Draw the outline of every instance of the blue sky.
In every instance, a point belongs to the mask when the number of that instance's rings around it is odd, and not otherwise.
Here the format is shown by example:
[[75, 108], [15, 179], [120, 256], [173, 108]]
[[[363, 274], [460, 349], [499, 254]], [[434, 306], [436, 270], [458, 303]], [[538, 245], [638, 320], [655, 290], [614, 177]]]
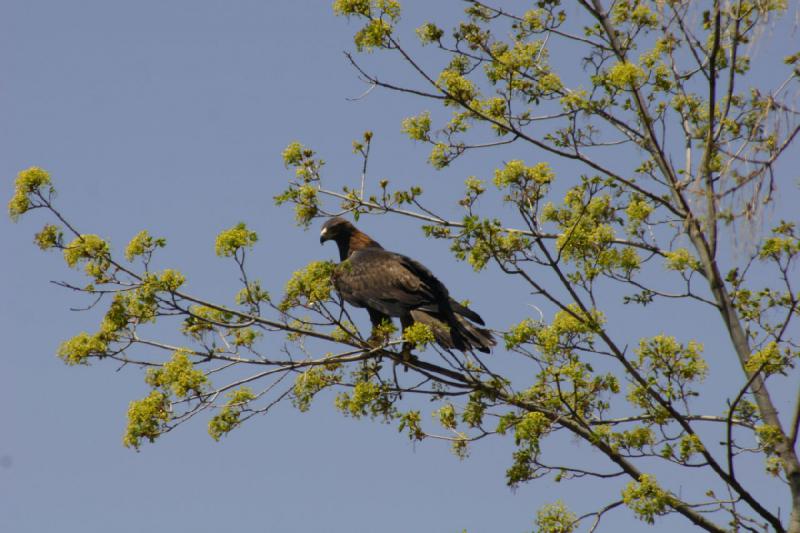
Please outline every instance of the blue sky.
[[[169, 244], [158, 262], [186, 273], [191, 291], [210, 299], [228, 298], [236, 285], [234, 265], [213, 256], [214, 235], [239, 221], [246, 221], [262, 238], [249, 263], [268, 288], [277, 295], [291, 272], [312, 260], [335, 258], [334, 246], [320, 248], [316, 230], [305, 232], [293, 225], [291, 210], [272, 205], [287, 176], [279, 154], [291, 140], [301, 140], [328, 161], [326, 173], [339, 183], [354, 183], [361, 168], [349, 145], [367, 128], [376, 131], [370, 173], [402, 183], [422, 182], [435, 191], [475, 174], [486, 178], [503, 159], [497, 155], [470, 159], [438, 174], [424, 164], [427, 150], [402, 138], [399, 120], [426, 108], [426, 103], [378, 91], [353, 102], [366, 89], [341, 53], [351, 47], [353, 25], [332, 15], [329, 2], [257, 1], [84, 1], [4, 0], [0, 5], [0, 197], [10, 198], [15, 173], [34, 164], [50, 170], [59, 193], [58, 204], [78, 227], [110, 239], [118, 251], [141, 228], [166, 237]], [[0, 220], [0, 240], [4, 247], [0, 325], [4, 346], [0, 362], [0, 530], [19, 533], [172, 531], [361, 532], [527, 531], [539, 505], [566, 496], [590, 502], [603, 492], [603, 484], [579, 482], [564, 486], [541, 480], [511, 492], [503, 480], [512, 446], [501, 440], [478, 444], [467, 461], [458, 461], [441, 442], [411, 443], [391, 426], [342, 418], [324, 396], [304, 415], [287, 404], [215, 443], [206, 434], [205, 420], [195, 420], [136, 453], [121, 446], [127, 403], [147, 392], [140, 372], [101, 364], [85, 368], [68, 368], [54, 356], [58, 343], [82, 330], [96, 328], [97, 314], [69, 312], [70, 307], [88, 303], [47, 282], [80, 279], [56, 254], [41, 254], [30, 241], [44, 220], [33, 212], [18, 224]], [[521, 296], [509, 281], [494, 275], [488, 283], [405, 220], [367, 219], [361, 226], [387, 247], [412, 255], [443, 276], [456, 297], [469, 297], [494, 328], [501, 328], [529, 314], [532, 297]], [[403, 28], [412, 28], [427, 18], [453, 21], [446, 13], [462, 4], [451, 0], [438, 2], [408, 1]], [[707, 334], [707, 346], [724, 346], [724, 338], [708, 330], [702, 315], [675, 316], [666, 309], [656, 316], [689, 335]], [[570, 445], [559, 452], [562, 459], [593, 453], [584, 445]], [[647, 328], [651, 320], [630, 315], [628, 325]], [[457, 204], [440, 206], [446, 216], [459, 217]], [[785, 206], [797, 200], [796, 187], [787, 187]], [[605, 525], [631, 524], [623, 512]], [[379, 55], [366, 60], [380, 67]]]

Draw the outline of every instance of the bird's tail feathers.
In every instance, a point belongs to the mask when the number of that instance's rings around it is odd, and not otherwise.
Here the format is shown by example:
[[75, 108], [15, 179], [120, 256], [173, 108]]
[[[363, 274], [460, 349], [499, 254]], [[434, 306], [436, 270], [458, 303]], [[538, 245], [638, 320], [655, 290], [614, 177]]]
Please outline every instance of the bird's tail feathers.
[[492, 347], [496, 345], [496, 341], [489, 330], [475, 325], [457, 314], [452, 315], [453, 319], [449, 324], [440, 318], [428, 312], [418, 309], [410, 311], [412, 320], [422, 323], [430, 327], [436, 341], [441, 346], [446, 349], [455, 349], [461, 351], [477, 350], [488, 354]]
[[472, 321], [477, 323], [481, 325], [485, 325], [484, 321], [480, 315], [471, 309], [466, 306], [461, 304], [455, 300], [451, 297], [449, 301], [450, 306], [454, 313], [464, 316]]

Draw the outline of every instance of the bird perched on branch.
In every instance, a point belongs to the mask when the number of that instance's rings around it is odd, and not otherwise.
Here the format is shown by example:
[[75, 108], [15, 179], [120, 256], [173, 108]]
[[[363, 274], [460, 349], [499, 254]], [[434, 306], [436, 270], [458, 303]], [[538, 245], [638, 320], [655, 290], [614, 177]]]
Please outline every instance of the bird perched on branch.
[[333, 275], [333, 285], [344, 300], [355, 307], [366, 308], [374, 330], [391, 317], [398, 317], [404, 330], [415, 322], [422, 323], [430, 328], [437, 343], [443, 348], [464, 351], [478, 350], [487, 354], [496, 343], [490, 331], [471, 322], [484, 325], [483, 319], [475, 312], [451, 298], [446, 287], [422, 264], [406, 256], [385, 250], [381, 245], [343, 218], [333, 217], [323, 224], [320, 236], [320, 244], [332, 239], [337, 244], [341, 263]]

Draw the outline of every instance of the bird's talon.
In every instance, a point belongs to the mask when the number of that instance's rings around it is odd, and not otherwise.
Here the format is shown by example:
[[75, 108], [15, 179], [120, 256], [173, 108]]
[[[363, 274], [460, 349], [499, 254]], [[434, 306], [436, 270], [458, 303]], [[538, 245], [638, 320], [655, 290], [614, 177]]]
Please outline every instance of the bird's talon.
[[408, 372], [408, 365], [413, 362], [417, 361], [417, 357], [412, 354], [413, 345], [408, 343], [404, 343], [402, 350], [400, 355], [404, 366], [404, 372]]

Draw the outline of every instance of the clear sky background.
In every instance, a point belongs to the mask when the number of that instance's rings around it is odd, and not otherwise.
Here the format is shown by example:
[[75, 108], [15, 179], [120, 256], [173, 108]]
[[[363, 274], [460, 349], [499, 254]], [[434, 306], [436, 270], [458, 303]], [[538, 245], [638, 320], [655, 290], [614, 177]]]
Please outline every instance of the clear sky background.
[[[179, 269], [189, 277], [189, 291], [210, 299], [229, 298], [237, 283], [234, 265], [213, 256], [214, 236], [241, 220], [262, 236], [250, 266], [275, 295], [291, 273], [311, 260], [335, 258], [335, 246], [319, 247], [317, 230], [306, 232], [294, 226], [291, 210], [272, 205], [287, 178], [279, 154], [289, 141], [302, 140], [328, 161], [326, 174], [340, 183], [355, 183], [361, 164], [351, 153], [351, 142], [367, 129], [373, 130], [372, 187], [380, 176], [402, 183], [422, 182], [432, 189], [459, 185], [469, 173], [485, 178], [502, 162], [501, 153], [469, 158], [438, 174], [424, 164], [427, 151], [400, 136], [400, 119], [425, 109], [428, 104], [378, 91], [353, 102], [365, 89], [341, 53], [351, 46], [354, 25], [332, 15], [329, 1], [218, 1], [0, 0], [0, 198], [9, 199], [17, 172], [34, 164], [50, 170], [59, 193], [59, 206], [81, 230], [107, 237], [118, 251], [141, 228], [169, 240], [158, 264]], [[414, 445], [389, 425], [343, 418], [324, 397], [305, 415], [286, 404], [266, 417], [256, 418], [216, 444], [206, 434], [206, 419], [198, 418], [135, 454], [120, 444], [128, 402], [147, 393], [140, 371], [105, 364], [69, 369], [54, 356], [58, 344], [79, 331], [96, 329], [97, 314], [69, 312], [69, 307], [88, 303], [47, 282], [81, 277], [67, 270], [58, 254], [41, 254], [30, 241], [45, 220], [33, 212], [18, 224], [0, 219], [0, 242], [3, 250], [0, 319], [0, 531], [17, 533], [182, 531], [198, 533], [235, 530], [261, 532], [519, 532], [531, 529], [536, 508], [561, 496], [586, 507], [614, 498], [602, 484], [577, 481], [564, 486], [538, 480], [511, 492], [503, 479], [512, 449], [507, 439], [479, 443], [463, 463], [451, 455], [446, 444], [430, 442]], [[410, 220], [364, 219], [361, 227], [386, 246], [420, 259], [444, 278], [457, 298], [469, 297], [492, 326], [500, 329], [531, 314], [528, 304], [541, 304], [499, 276], [479, 277], [437, 243], [426, 241]], [[655, 315], [626, 317], [625, 324], [644, 335], [673, 327], [725, 352], [725, 338], [708, 328], [715, 316], [676, 314], [654, 308]], [[460, 1], [405, 2], [405, 41], [412, 40], [410, 29], [427, 19], [453, 23]], [[609, 516], [606, 529], [643, 527], [622, 511]], [[571, 444], [560, 451], [561, 461], [592, 453], [586, 445]], [[776, 50], [786, 49], [798, 36], [782, 30], [772, 36]], [[790, 179], [782, 190], [784, 206], [797, 206], [797, 189]], [[443, 215], [460, 217], [458, 205], [441, 205]], [[553, 50], [554, 61], [576, 61], [568, 53]], [[658, 529], [671, 530], [686, 522], [665, 520]], [[739, 370], [733, 368], [724, 378], [741, 381]], [[380, 67], [380, 54], [367, 60]], [[520, 157], [543, 157], [530, 151]]]

